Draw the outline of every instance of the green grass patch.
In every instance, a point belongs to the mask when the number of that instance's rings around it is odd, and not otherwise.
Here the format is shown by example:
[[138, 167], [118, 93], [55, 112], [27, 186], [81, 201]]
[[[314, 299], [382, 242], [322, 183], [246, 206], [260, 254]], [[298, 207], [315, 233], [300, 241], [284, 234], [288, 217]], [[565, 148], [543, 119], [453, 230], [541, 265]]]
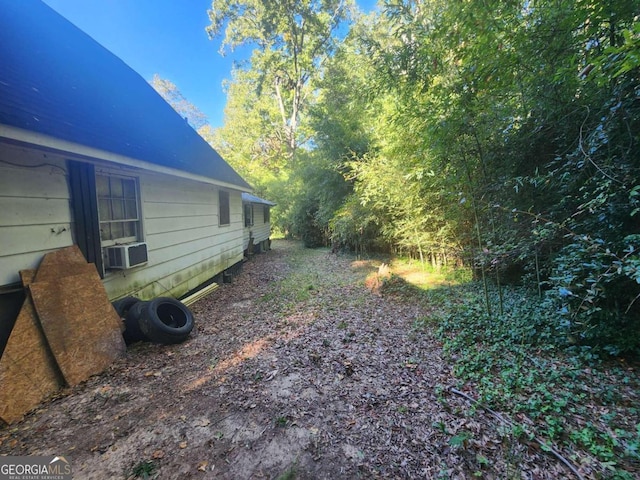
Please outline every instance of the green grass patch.
[[447, 266], [434, 267], [429, 264], [422, 264], [415, 260], [410, 260], [402, 258], [395, 258], [391, 263], [391, 267], [393, 274], [398, 276], [411, 285], [422, 290], [428, 290], [438, 288], [444, 286], [450, 286], [470, 282], [472, 278], [472, 273], [470, 269], [466, 268], [455, 268]]
[[274, 421], [275, 426], [280, 428], [284, 428], [288, 426], [289, 424], [289, 418], [286, 416], [278, 416]]
[[284, 472], [277, 477], [277, 480], [295, 480], [297, 476], [297, 466], [295, 463], [292, 465]]
[[[261, 302], [270, 302], [277, 298], [280, 303], [289, 303], [292, 309], [299, 303], [311, 301], [321, 292], [334, 287], [356, 284], [360, 275], [357, 269], [362, 268], [362, 260], [350, 269], [345, 269], [341, 272], [336, 272], [329, 263], [333, 257], [328, 248], [317, 248], [313, 249], [305, 248], [300, 244], [291, 242], [287, 246], [287, 260], [288, 270], [282, 278], [275, 282], [271, 293], [260, 297]], [[284, 241], [279, 241], [273, 244], [278, 247]]]
[[131, 469], [129, 477], [144, 479], [154, 479], [158, 477], [158, 468], [155, 462], [148, 460], [144, 460], [134, 465]]

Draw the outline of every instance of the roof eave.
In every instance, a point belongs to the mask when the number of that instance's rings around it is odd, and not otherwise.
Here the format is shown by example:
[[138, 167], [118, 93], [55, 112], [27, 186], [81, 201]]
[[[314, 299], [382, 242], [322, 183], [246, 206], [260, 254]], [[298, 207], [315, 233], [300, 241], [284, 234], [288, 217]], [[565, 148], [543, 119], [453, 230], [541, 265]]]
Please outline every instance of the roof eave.
[[0, 141], [6, 143], [34, 148], [41, 150], [73, 157], [77, 159], [105, 161], [138, 169], [151, 171], [177, 177], [220, 186], [248, 193], [252, 191], [251, 187], [226, 182], [213, 178], [163, 166], [99, 149], [60, 139], [36, 132], [22, 129], [0, 123]]

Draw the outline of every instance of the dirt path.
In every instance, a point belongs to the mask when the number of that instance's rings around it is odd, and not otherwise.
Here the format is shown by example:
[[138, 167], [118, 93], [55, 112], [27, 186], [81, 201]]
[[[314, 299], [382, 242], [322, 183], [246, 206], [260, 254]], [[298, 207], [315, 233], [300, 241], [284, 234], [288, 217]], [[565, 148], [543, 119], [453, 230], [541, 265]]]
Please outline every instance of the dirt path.
[[379, 262], [355, 262], [351, 257], [334, 255], [325, 250], [304, 250], [297, 243], [276, 241], [271, 252], [253, 257], [231, 284], [225, 284], [192, 307], [197, 325], [188, 342], [173, 346], [138, 344], [130, 347], [125, 358], [103, 374], [45, 404], [17, 425], [0, 430], [0, 454], [68, 455], [78, 479], [162, 478], [242, 479], [433, 478], [558, 478], [568, 476], [558, 463], [512, 438], [511, 433], [470, 411], [467, 402], [446, 392], [453, 381], [435, 338], [411, 328], [415, 321], [429, 315], [429, 307], [371, 293], [364, 285], [366, 275], [376, 270]]

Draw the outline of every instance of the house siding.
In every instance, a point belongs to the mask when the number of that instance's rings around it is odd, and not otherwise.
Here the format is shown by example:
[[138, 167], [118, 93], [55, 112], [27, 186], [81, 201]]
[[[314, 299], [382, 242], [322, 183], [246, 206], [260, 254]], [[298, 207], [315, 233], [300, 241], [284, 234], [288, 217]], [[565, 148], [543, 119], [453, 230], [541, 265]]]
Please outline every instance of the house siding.
[[264, 208], [269, 208], [264, 205], [257, 205], [253, 204], [254, 221], [253, 230], [254, 244], [263, 241], [268, 240], [270, 236], [270, 224], [264, 222]]
[[67, 182], [66, 165], [64, 159], [31, 151], [23, 148], [0, 144], [0, 285], [7, 285], [20, 282], [19, 273], [22, 269], [36, 269], [45, 253], [72, 245], [72, 222], [70, 210], [70, 197]]
[[[250, 236], [251, 238], [252, 232], [251, 234], [253, 227], [251, 226], [244, 226], [244, 208], [243, 210], [243, 251], [247, 250], [249, 246]], [[250, 206], [253, 208], [253, 205]]]
[[243, 251], [245, 251], [248, 249], [251, 233], [251, 227], [245, 227], [243, 233]]
[[103, 282], [110, 298], [119, 298], [130, 294], [145, 299], [161, 296], [180, 296], [243, 259], [241, 245], [242, 227], [241, 192], [230, 191], [230, 205], [231, 225], [219, 226], [218, 187], [208, 184], [152, 173], [136, 172], [139, 182], [141, 201], [143, 239], [148, 243], [148, 264], [128, 270], [108, 272]]
[[[145, 299], [161, 296], [178, 297], [243, 259], [242, 238], [243, 233], [241, 192], [230, 189], [230, 225], [219, 226], [218, 191], [220, 187], [210, 184], [153, 172], [105, 164], [96, 160], [96, 173], [132, 176], [138, 179], [141, 212], [142, 240], [147, 241], [149, 262], [145, 265], [126, 270], [107, 271], [103, 282], [110, 300], [130, 295]], [[0, 143], [0, 286], [19, 282], [19, 269], [37, 268], [44, 254], [73, 244], [73, 223], [66, 162], [63, 157]]]
[[250, 236], [253, 237], [253, 244], [256, 245], [263, 241], [269, 240], [271, 231], [270, 228], [270, 223], [264, 223], [264, 208], [270, 208], [264, 205], [252, 204], [253, 212], [253, 219], [254, 223], [253, 226], [247, 227], [244, 228], [243, 237], [243, 244], [244, 250], [248, 249]]

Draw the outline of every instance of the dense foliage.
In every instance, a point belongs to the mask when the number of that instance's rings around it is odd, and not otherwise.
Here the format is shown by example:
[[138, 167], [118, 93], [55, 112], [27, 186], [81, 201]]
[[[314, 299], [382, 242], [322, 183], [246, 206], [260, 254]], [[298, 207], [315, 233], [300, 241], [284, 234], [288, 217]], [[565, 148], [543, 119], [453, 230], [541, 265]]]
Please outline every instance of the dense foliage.
[[[640, 429], [637, 404], [637, 375], [624, 361], [604, 361], [587, 348], [575, 346], [559, 348], [554, 313], [538, 308], [536, 296], [523, 287], [508, 287], [502, 292], [504, 313], [488, 315], [482, 306], [483, 294], [479, 285], [465, 284], [426, 292], [427, 303], [440, 305], [439, 312], [416, 322], [416, 329], [421, 330], [435, 324], [438, 337], [460, 383], [460, 389], [470, 393], [484, 405], [489, 405], [512, 420], [506, 428], [523, 442], [539, 439], [549, 448], [561, 450], [577, 465], [590, 469], [594, 478], [630, 479], [637, 477], [637, 468], [640, 463]], [[490, 299], [496, 304], [500, 301], [494, 288], [490, 290]]]
[[[384, 249], [405, 253], [435, 266], [454, 262], [473, 266], [478, 278], [485, 279], [483, 303], [489, 316], [505, 307], [489, 300], [489, 285], [522, 284], [539, 294], [540, 308], [553, 319], [558, 338], [613, 354], [636, 352], [640, 344], [640, 8], [635, 0], [440, 1], [436, 0], [387, 2], [367, 16], [345, 2], [295, 2], [297, 11], [281, 10], [276, 2], [215, 0], [210, 13], [212, 35], [225, 29], [229, 45], [252, 42], [258, 47], [248, 64], [238, 69], [228, 87], [227, 123], [217, 134], [216, 144], [230, 162], [256, 186], [259, 193], [279, 203], [272, 220], [283, 232], [301, 237], [310, 246], [325, 244], [362, 251]], [[252, 10], [251, 20], [239, 14]]]

